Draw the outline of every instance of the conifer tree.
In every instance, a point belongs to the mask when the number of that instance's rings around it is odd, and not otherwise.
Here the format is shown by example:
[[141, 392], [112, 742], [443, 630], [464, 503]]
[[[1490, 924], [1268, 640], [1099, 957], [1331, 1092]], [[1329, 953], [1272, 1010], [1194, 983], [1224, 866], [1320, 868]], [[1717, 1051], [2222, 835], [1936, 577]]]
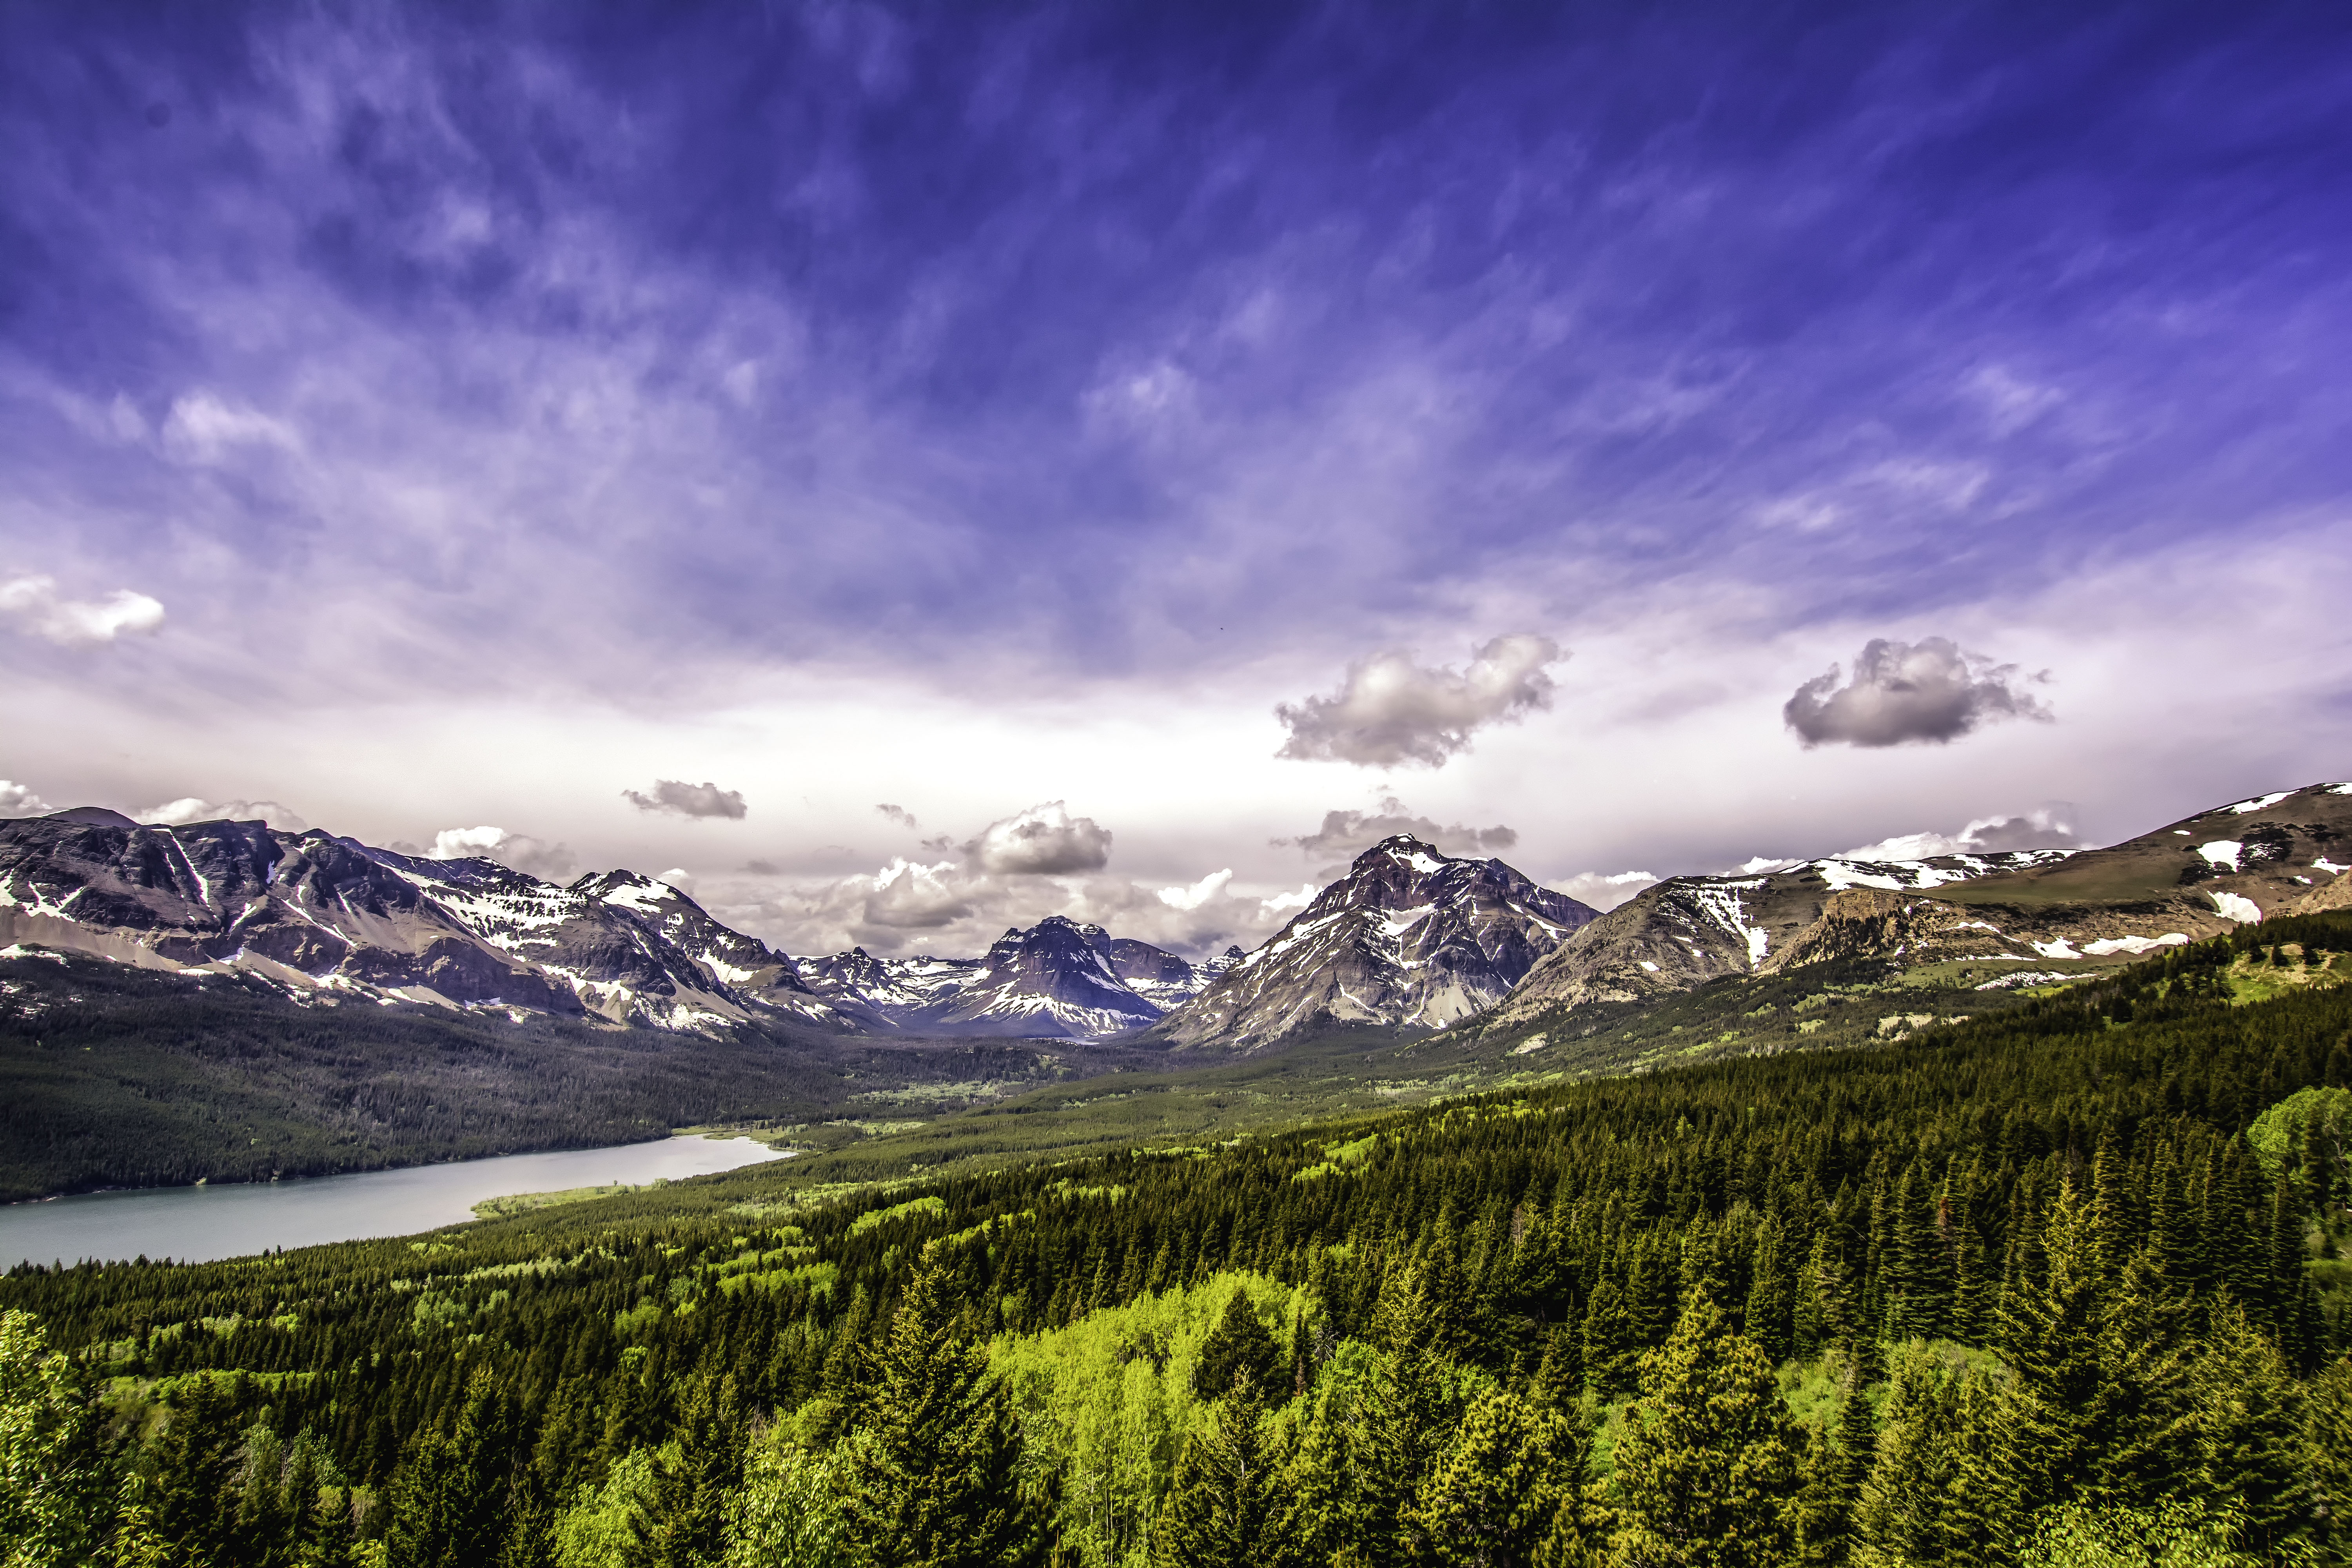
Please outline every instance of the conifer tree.
[[1498, 1391], [1471, 1406], [1451, 1445], [1404, 1516], [1412, 1561], [1479, 1568], [1525, 1568], [1559, 1528], [1574, 1532], [1587, 1461], [1586, 1446], [1573, 1423], [1555, 1410], [1531, 1408], [1520, 1398]]
[[1174, 1568], [1240, 1568], [1256, 1562], [1270, 1542], [1276, 1471], [1268, 1453], [1263, 1426], [1265, 1405], [1255, 1375], [1244, 1366], [1236, 1372], [1225, 1395], [1212, 1405], [1206, 1424], [1186, 1441], [1156, 1528], [1155, 1560]]
[[[1913, 1343], [1893, 1355], [1882, 1426], [1873, 1440], [1867, 1471], [1856, 1489], [1852, 1515], [1850, 1559], [1862, 1568], [1907, 1568], [1908, 1564], [1941, 1561], [1952, 1535], [1949, 1499], [1963, 1465], [1957, 1432], [1959, 1422], [1959, 1385], [1939, 1354], [1926, 1345]], [[1858, 1390], [1848, 1397], [1854, 1405], [1863, 1403]]]
[[1025, 1562], [1032, 1552], [1034, 1527], [1018, 1483], [1019, 1437], [1002, 1391], [986, 1380], [984, 1352], [952, 1335], [950, 1304], [943, 1299], [943, 1270], [928, 1257], [906, 1290], [875, 1363], [870, 1400], [850, 1449], [851, 1489], [843, 1502], [846, 1539], [866, 1560], [909, 1568], [986, 1568]]
[[451, 1433], [426, 1428], [411, 1446], [391, 1489], [392, 1520], [385, 1537], [385, 1568], [475, 1568], [498, 1563], [506, 1539], [518, 1452], [514, 1414], [488, 1367], [473, 1373], [466, 1388], [465, 1404]]
[[2194, 1369], [2194, 1401], [2200, 1453], [2200, 1491], [2208, 1487], [2242, 1520], [2245, 1545], [2265, 1552], [2279, 1545], [2302, 1523], [2308, 1503], [2304, 1459], [2302, 1395], [2276, 1348], [2255, 1331], [2241, 1309], [2233, 1304], [2217, 1316]]
[[1786, 1563], [1794, 1548], [1793, 1504], [1799, 1486], [1799, 1445], [1770, 1365], [1754, 1342], [1731, 1332], [1724, 1315], [1709, 1298], [1701, 1297], [1689, 1303], [1665, 1345], [1643, 1359], [1640, 1397], [1628, 1410], [1614, 1458], [1621, 1521], [1614, 1542], [1622, 1558], [1647, 1568], [1757, 1568]]
[[240, 1436], [235, 1425], [235, 1402], [224, 1380], [205, 1374], [181, 1383], [162, 1435], [144, 1457], [150, 1479], [148, 1496], [157, 1533], [181, 1552], [199, 1561], [221, 1558], [231, 1544], [235, 1500], [230, 1491], [241, 1456]]
[[2317, 1521], [2319, 1533], [2338, 1562], [2352, 1561], [2352, 1355], [2339, 1360], [2307, 1385], [2305, 1403], [2305, 1452], [2312, 1510]]
[[657, 1464], [649, 1514], [637, 1527], [644, 1562], [655, 1568], [713, 1568], [724, 1552], [727, 1501], [740, 1485], [743, 1458], [742, 1405], [732, 1373], [715, 1377], [706, 1373], [696, 1378], [681, 1400], [675, 1454]]
[[1279, 1346], [1259, 1319], [1245, 1289], [1236, 1285], [1215, 1328], [1203, 1342], [1192, 1374], [1192, 1391], [1196, 1398], [1213, 1400], [1223, 1398], [1244, 1374], [1260, 1392], [1272, 1385], [1282, 1359]]

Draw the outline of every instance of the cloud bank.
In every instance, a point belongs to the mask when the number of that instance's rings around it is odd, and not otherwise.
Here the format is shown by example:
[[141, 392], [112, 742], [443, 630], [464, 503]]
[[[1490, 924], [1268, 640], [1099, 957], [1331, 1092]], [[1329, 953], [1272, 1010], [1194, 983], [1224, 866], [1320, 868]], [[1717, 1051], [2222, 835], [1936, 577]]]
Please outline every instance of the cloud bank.
[[1383, 839], [1397, 835], [1410, 835], [1430, 844], [1445, 855], [1465, 858], [1491, 858], [1512, 848], [1518, 842], [1518, 832], [1504, 825], [1476, 829], [1458, 824], [1444, 825], [1428, 816], [1413, 814], [1404, 802], [1393, 795], [1385, 797], [1376, 811], [1334, 810], [1327, 812], [1320, 827], [1314, 833], [1270, 841], [1277, 847], [1296, 847], [1304, 854], [1344, 865]]
[[1808, 747], [1835, 743], [1874, 748], [1912, 743], [1948, 743], [1990, 721], [2017, 718], [2050, 721], [2054, 716], [2019, 681], [2019, 666], [2000, 664], [1961, 649], [1948, 638], [1930, 637], [1916, 644], [1872, 638], [1857, 657], [1852, 679], [1841, 688], [1839, 666], [1801, 686], [1783, 707], [1783, 718]]
[[0, 818], [16, 818], [47, 816], [58, 809], [41, 798], [27, 786], [9, 780], [0, 779]]
[[650, 795], [633, 789], [625, 789], [621, 795], [640, 811], [696, 818], [741, 819], [748, 814], [742, 795], [739, 791], [723, 790], [709, 781], [699, 784], [670, 780], [657, 780]]
[[1530, 632], [1500, 636], [1476, 650], [1465, 670], [1420, 666], [1408, 649], [1386, 649], [1351, 664], [1340, 691], [1329, 697], [1310, 696], [1298, 704], [1278, 704], [1275, 713], [1291, 735], [1276, 755], [1301, 760], [1328, 760], [1379, 766], [1417, 764], [1436, 768], [1469, 747], [1474, 731], [1489, 724], [1514, 721], [1550, 706], [1555, 685], [1546, 668], [1568, 657], [1556, 642]]
[[310, 826], [305, 818], [276, 801], [239, 799], [217, 802], [188, 795], [132, 814], [139, 822], [174, 826], [200, 822], [226, 820], [244, 821], [261, 820], [273, 829], [300, 834]]
[[62, 597], [54, 577], [30, 574], [0, 583], [0, 615], [26, 633], [68, 647], [110, 643], [125, 635], [155, 633], [165, 622], [163, 604], [149, 595], [123, 588], [93, 602]]
[[546, 880], [561, 882], [570, 879], [578, 868], [578, 858], [567, 844], [551, 842], [525, 835], [513, 834], [495, 826], [440, 829], [427, 857], [436, 859], [485, 858]]
[[1978, 855], [2045, 848], [2084, 847], [2084, 842], [2073, 825], [2074, 806], [2065, 803], [2053, 803], [2021, 816], [1984, 817], [1972, 820], [1956, 833], [1927, 831], [1898, 836], [1842, 852], [1843, 856], [1858, 859], [1910, 860], [1956, 854]]

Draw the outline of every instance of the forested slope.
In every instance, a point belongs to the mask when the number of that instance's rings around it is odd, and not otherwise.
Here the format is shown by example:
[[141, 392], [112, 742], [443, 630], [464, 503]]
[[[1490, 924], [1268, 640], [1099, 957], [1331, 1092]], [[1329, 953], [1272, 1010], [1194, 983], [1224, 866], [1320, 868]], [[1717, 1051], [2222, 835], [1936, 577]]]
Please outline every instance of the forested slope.
[[255, 978], [159, 974], [96, 959], [0, 959], [0, 1201], [97, 1187], [250, 1181], [660, 1137], [675, 1127], [727, 1120], [795, 1121], [907, 1085], [1021, 1086], [1055, 1076], [1051, 1054], [1024, 1044], [870, 1041], [775, 1024], [696, 1035], [496, 1013], [385, 1009], [364, 1001], [299, 1005]]
[[2352, 1333], [2343, 1259], [2352, 1135], [2352, 990], [2333, 984], [2352, 919], [2323, 915], [2242, 930], [2010, 1012], [1853, 1051], [1784, 1054], [1521, 1092], [1202, 1148], [1138, 1150], [1052, 1165], [831, 1191], [772, 1168], [401, 1241], [212, 1265], [19, 1270], [0, 1285], [0, 1308], [22, 1310], [9, 1388], [38, 1387], [20, 1337], [35, 1324], [68, 1354], [47, 1372], [56, 1456], [81, 1455], [89, 1485], [60, 1484], [45, 1518], [228, 1563], [1025, 1562], [1935, 1563], [2087, 1563], [2085, 1537], [2203, 1538], [2210, 1561], [2352, 1560]]

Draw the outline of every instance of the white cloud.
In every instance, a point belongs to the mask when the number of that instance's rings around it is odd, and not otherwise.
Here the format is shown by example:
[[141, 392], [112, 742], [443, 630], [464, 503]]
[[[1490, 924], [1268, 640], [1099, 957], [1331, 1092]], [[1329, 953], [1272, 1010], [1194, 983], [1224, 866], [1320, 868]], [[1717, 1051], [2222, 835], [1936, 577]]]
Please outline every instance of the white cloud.
[[1649, 872], [1635, 870], [1616, 873], [1583, 872], [1548, 882], [1548, 887], [1596, 909], [1607, 910], [1625, 901], [1646, 887], [1655, 884], [1662, 879]]
[[1305, 882], [1296, 892], [1277, 893], [1260, 900], [1260, 907], [1265, 915], [1270, 918], [1281, 916], [1293, 910], [1302, 910], [1313, 901], [1321, 890], [1314, 882]]
[[42, 799], [27, 786], [9, 780], [0, 779], [0, 818], [16, 818], [47, 816], [58, 809]]
[[61, 597], [54, 577], [31, 574], [0, 583], [0, 615], [16, 622], [22, 630], [62, 646], [86, 646], [110, 642], [127, 633], [149, 634], [159, 630], [166, 620], [163, 605], [151, 596], [124, 588], [92, 602]]
[[1171, 887], [1160, 889], [1157, 895], [1161, 901], [1177, 910], [1189, 911], [1197, 910], [1223, 890], [1233, 879], [1234, 871], [1229, 867], [1208, 874], [1189, 887]]
[[487, 825], [473, 827], [440, 829], [427, 856], [436, 859], [486, 858], [532, 876], [559, 882], [568, 879], [577, 868], [577, 858], [567, 844], [552, 843], [526, 835], [512, 834], [498, 826]]
[[1053, 875], [1099, 868], [1108, 863], [1113, 835], [1090, 818], [1070, 816], [1064, 801], [1049, 801], [993, 823], [963, 848], [972, 865], [982, 871], [1005, 875]]
[[748, 813], [741, 792], [722, 789], [709, 781], [699, 784], [672, 780], [656, 780], [650, 795], [633, 789], [625, 789], [621, 795], [640, 811], [698, 818], [742, 819]]
[[697, 878], [684, 868], [672, 868], [658, 874], [655, 879], [668, 885], [682, 892], [691, 895], [697, 884]]
[[1957, 833], [1925, 831], [1894, 837], [1841, 853], [1845, 857], [1861, 859], [1906, 860], [1956, 854], [1979, 855], [2017, 850], [2081, 847], [2084, 841], [2072, 824], [2073, 807], [2066, 803], [2053, 803], [2022, 816], [1974, 818]]
[[1487, 858], [1513, 848], [1520, 837], [1514, 828], [1501, 825], [1477, 829], [1458, 824], [1442, 824], [1433, 818], [1413, 814], [1404, 802], [1393, 795], [1386, 795], [1376, 811], [1334, 810], [1326, 813], [1321, 827], [1312, 834], [1271, 841], [1278, 847], [1295, 846], [1307, 855], [1348, 863], [1381, 841], [1398, 835], [1409, 835], [1433, 846], [1442, 853], [1461, 858]]
[[1279, 704], [1275, 712], [1291, 735], [1276, 755], [1301, 760], [1333, 760], [1380, 767], [1417, 763], [1434, 768], [1469, 747], [1473, 731], [1489, 723], [1515, 721], [1550, 705], [1555, 684], [1545, 669], [1569, 657], [1553, 640], [1528, 632], [1498, 637], [1476, 650], [1465, 669], [1422, 667], [1409, 649], [1384, 649], [1351, 665], [1339, 692], [1330, 697], [1310, 696], [1298, 705]]
[[2053, 715], [2022, 687], [2017, 665], [1997, 665], [1982, 656], [1968, 653], [1948, 639], [1930, 636], [1915, 645], [1878, 638], [1868, 641], [1856, 659], [1852, 679], [1841, 688], [1839, 666], [1801, 686], [1783, 706], [1783, 719], [1808, 746], [1835, 742], [1874, 748], [1914, 742], [1946, 743], [1987, 722], [2020, 717], [2048, 722]]
[[143, 823], [177, 826], [199, 822], [226, 820], [241, 821], [262, 820], [274, 829], [299, 833], [310, 826], [303, 817], [277, 801], [239, 799], [218, 802], [190, 796], [173, 800], [135, 814], [136, 819]]

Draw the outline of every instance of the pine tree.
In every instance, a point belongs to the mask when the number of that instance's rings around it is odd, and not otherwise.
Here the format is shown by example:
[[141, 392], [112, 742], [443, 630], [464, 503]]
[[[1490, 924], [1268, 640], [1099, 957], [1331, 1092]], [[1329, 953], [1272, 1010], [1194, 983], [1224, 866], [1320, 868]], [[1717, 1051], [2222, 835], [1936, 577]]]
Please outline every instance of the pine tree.
[[2308, 1502], [2304, 1468], [2302, 1395], [2277, 1350], [2253, 1329], [2241, 1309], [2233, 1305], [2217, 1316], [2194, 1371], [2195, 1406], [2200, 1455], [2200, 1489], [2211, 1488], [2219, 1502], [2236, 1510], [2242, 1520], [2245, 1545], [2265, 1552], [2281, 1544], [2304, 1519]]
[[1236, 1568], [1255, 1563], [1270, 1542], [1276, 1471], [1267, 1453], [1263, 1426], [1264, 1405], [1255, 1378], [1245, 1366], [1236, 1373], [1225, 1396], [1212, 1405], [1206, 1424], [1185, 1442], [1155, 1532], [1154, 1559], [1173, 1568]]
[[983, 1352], [953, 1337], [941, 1268], [927, 1258], [907, 1289], [875, 1364], [870, 1404], [851, 1443], [851, 1489], [843, 1501], [846, 1536], [865, 1559], [908, 1568], [984, 1568], [1028, 1561], [1034, 1529], [1018, 1484], [1019, 1438], [1003, 1392], [986, 1380]]
[[1841, 1402], [1835, 1438], [1811, 1458], [1805, 1522], [1801, 1533], [1805, 1558], [1810, 1562], [1840, 1564], [1849, 1558], [1860, 1496], [1876, 1458], [1877, 1420], [1864, 1389], [1860, 1369], [1850, 1364]]
[[1212, 1400], [1223, 1398], [1244, 1374], [1261, 1392], [1273, 1384], [1282, 1359], [1279, 1346], [1259, 1319], [1244, 1288], [1236, 1286], [1215, 1328], [1203, 1342], [1192, 1373], [1192, 1387], [1196, 1399]]
[[1404, 1518], [1413, 1561], [1487, 1568], [1524, 1568], [1553, 1535], [1564, 1510], [1573, 1518], [1580, 1500], [1587, 1462], [1587, 1447], [1573, 1423], [1554, 1410], [1534, 1409], [1515, 1395], [1496, 1393], [1473, 1405], [1441, 1463], [1425, 1481]]
[[236, 1501], [231, 1490], [241, 1457], [241, 1435], [235, 1426], [235, 1402], [223, 1379], [205, 1375], [180, 1384], [162, 1436], [144, 1457], [149, 1475], [148, 1501], [157, 1533], [180, 1552], [198, 1561], [224, 1560], [230, 1549]]
[[385, 1568], [476, 1568], [498, 1563], [505, 1541], [515, 1472], [520, 1458], [515, 1415], [489, 1368], [478, 1368], [467, 1383], [463, 1407], [451, 1433], [424, 1430], [407, 1450], [391, 1491], [392, 1520], [385, 1537]]
[[1720, 1309], [1705, 1296], [1689, 1303], [1664, 1347], [1643, 1359], [1640, 1398], [1626, 1411], [1624, 1429], [1614, 1454], [1621, 1512], [1616, 1548], [1627, 1561], [1658, 1568], [1757, 1568], [1786, 1563], [1794, 1549], [1793, 1509], [1800, 1476], [1798, 1440], [1769, 1362], [1752, 1341], [1732, 1333]]
[[2305, 1394], [2304, 1447], [2314, 1514], [2319, 1522], [2319, 1533], [2339, 1562], [2352, 1561], [2352, 1355], [2338, 1361], [2308, 1384]]
[[[1959, 1423], [1960, 1386], [1941, 1356], [1933, 1348], [1914, 1343], [1894, 1354], [1882, 1425], [1872, 1444], [1867, 1471], [1857, 1488], [1851, 1517], [1850, 1560], [1864, 1568], [1906, 1568], [1909, 1564], [1941, 1561], [1950, 1536], [1949, 1497], [1963, 1466], [1956, 1432]], [[1855, 1405], [1864, 1403], [1857, 1392], [1849, 1397]]]
[[743, 1460], [742, 1406], [732, 1373], [714, 1378], [707, 1373], [696, 1379], [681, 1400], [674, 1458], [667, 1455], [657, 1467], [649, 1516], [638, 1525], [643, 1561], [656, 1568], [714, 1568], [724, 1550], [727, 1501], [740, 1485]]

